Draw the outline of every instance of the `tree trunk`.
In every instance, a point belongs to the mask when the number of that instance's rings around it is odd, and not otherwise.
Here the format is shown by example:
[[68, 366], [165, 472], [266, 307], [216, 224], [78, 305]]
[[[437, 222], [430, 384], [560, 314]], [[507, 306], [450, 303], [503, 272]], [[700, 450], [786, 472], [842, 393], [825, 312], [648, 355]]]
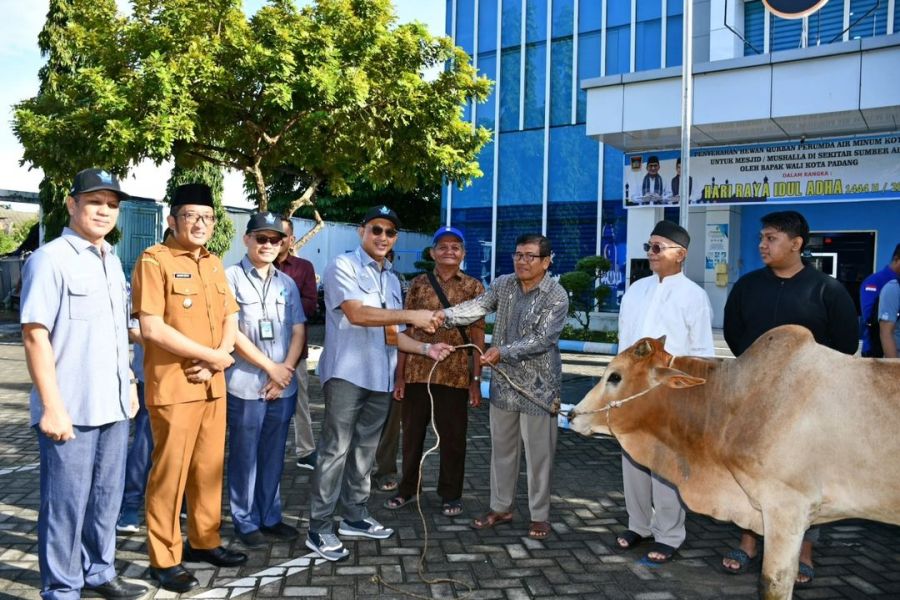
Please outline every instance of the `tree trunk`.
[[264, 212], [268, 210], [268, 195], [263, 175], [259, 165], [259, 159], [253, 166], [249, 168], [250, 173], [252, 174], [258, 197], [258, 212]]
[[284, 215], [285, 217], [289, 218], [302, 206], [310, 206], [313, 210], [314, 219], [316, 223], [311, 229], [298, 239], [295, 242], [293, 249], [295, 251], [302, 247], [318, 233], [323, 229], [325, 224], [318, 211], [313, 201], [317, 188], [321, 180], [315, 177], [312, 182], [300, 197], [292, 201]]

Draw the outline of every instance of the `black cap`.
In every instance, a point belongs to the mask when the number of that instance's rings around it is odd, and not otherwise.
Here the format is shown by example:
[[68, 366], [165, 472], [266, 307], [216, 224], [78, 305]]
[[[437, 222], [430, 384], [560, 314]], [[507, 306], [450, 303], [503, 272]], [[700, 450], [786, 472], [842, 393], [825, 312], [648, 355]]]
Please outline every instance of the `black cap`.
[[361, 224], [364, 225], [370, 221], [379, 218], [391, 221], [398, 229], [402, 226], [399, 217], [395, 211], [384, 205], [379, 205], [370, 208], [364, 216]]
[[649, 165], [651, 164], [655, 164], [659, 165], [659, 160], [658, 156], [654, 155], [650, 155], [647, 160], [647, 164]]
[[260, 212], [252, 215], [248, 223], [246, 230], [247, 234], [257, 231], [272, 231], [281, 234], [282, 236], [286, 235], [283, 226], [281, 217], [271, 212]]
[[92, 168], [83, 170], [76, 174], [69, 193], [73, 196], [85, 193], [104, 190], [116, 193], [120, 200], [130, 198], [128, 194], [121, 190], [117, 177], [109, 172], [101, 169]]
[[663, 220], [658, 222], [650, 234], [664, 237], [687, 249], [690, 242], [690, 237], [686, 229], [671, 221]]
[[180, 185], [174, 189], [171, 199], [170, 206], [173, 207], [184, 205], [196, 205], [214, 207], [213, 198], [211, 189], [208, 185], [200, 183], [193, 183]]

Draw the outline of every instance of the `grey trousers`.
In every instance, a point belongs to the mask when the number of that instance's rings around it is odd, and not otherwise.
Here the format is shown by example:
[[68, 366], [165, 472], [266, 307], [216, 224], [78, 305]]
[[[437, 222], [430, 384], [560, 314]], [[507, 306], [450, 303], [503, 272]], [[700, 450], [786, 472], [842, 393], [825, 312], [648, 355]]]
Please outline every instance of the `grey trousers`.
[[670, 484], [636, 463], [623, 451], [622, 464], [624, 491], [628, 516], [628, 528], [638, 534], [645, 537], [651, 536], [658, 542], [677, 548], [682, 544], [686, 536], [685, 523], [686, 513], [675, 488]]
[[333, 378], [324, 383], [325, 416], [319, 441], [318, 458], [311, 482], [310, 499], [310, 531], [316, 533], [334, 533], [333, 515], [340, 500], [343, 518], [350, 521], [358, 521], [369, 517], [367, 506], [371, 485], [370, 476], [381, 431], [386, 419], [391, 397], [390, 392], [376, 392], [364, 389], [344, 380]]
[[492, 448], [491, 457], [491, 488], [490, 509], [497, 512], [509, 512], [513, 509], [520, 464], [521, 450], [524, 441], [530, 517], [532, 521], [549, 521], [552, 475], [558, 429], [556, 418], [548, 415], [538, 416], [503, 410], [490, 405], [490, 423]]
[[303, 458], [313, 453], [316, 449], [311, 423], [308, 388], [309, 384], [309, 374], [307, 368], [307, 359], [302, 359], [298, 364], [295, 372], [298, 385], [294, 419], [295, 443], [295, 450], [297, 458]]

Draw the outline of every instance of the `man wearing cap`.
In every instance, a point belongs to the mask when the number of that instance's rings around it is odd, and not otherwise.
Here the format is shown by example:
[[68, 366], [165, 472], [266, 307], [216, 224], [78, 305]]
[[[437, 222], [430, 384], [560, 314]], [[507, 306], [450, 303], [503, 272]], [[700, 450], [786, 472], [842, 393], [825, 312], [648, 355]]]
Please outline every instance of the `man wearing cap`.
[[353, 252], [337, 256], [327, 267], [323, 277], [325, 296], [326, 324], [325, 347], [318, 367], [325, 400], [325, 415], [319, 442], [319, 455], [311, 484], [310, 523], [306, 546], [327, 560], [335, 561], [348, 557], [349, 553], [335, 533], [334, 513], [340, 500], [343, 518], [338, 529], [340, 535], [385, 540], [394, 533], [370, 516], [367, 507], [371, 484], [371, 472], [380, 433], [387, 417], [397, 360], [397, 349], [406, 353], [426, 355], [433, 360], [444, 359], [452, 349], [445, 343], [421, 343], [398, 331], [398, 325], [407, 324], [433, 332], [430, 310], [402, 310], [400, 285], [386, 256], [396, 241], [400, 224], [398, 215], [387, 206], [375, 206], [367, 212], [358, 230], [361, 243]]
[[470, 324], [492, 312], [496, 312], [491, 348], [480, 357], [481, 364], [500, 368], [509, 378], [497, 375], [491, 378], [490, 399], [491, 445], [490, 512], [470, 522], [474, 529], [485, 529], [512, 522], [522, 445], [525, 449], [530, 521], [528, 536], [533, 539], [546, 539], [552, 529], [549, 520], [553, 467], [558, 429], [555, 411], [559, 405], [562, 371], [558, 340], [568, 315], [568, 294], [548, 272], [552, 262], [551, 240], [540, 234], [526, 233], [517, 238], [515, 251], [512, 256], [515, 274], [497, 277], [483, 294], [474, 299], [434, 313], [435, 320], [446, 328]]
[[[309, 409], [309, 375], [307, 367], [308, 349], [307, 339], [305, 335], [300, 358], [296, 366], [295, 376], [297, 385], [297, 391], [294, 421], [294, 436], [295, 452], [297, 459], [296, 463], [299, 468], [311, 470], [315, 467], [317, 456]], [[285, 238], [280, 247], [278, 257], [274, 263], [275, 267], [289, 276], [295, 283], [299, 291], [303, 310], [306, 319], [311, 318], [317, 310], [318, 294], [315, 269], [310, 261], [293, 255], [293, 247], [295, 240], [292, 221], [288, 218], [281, 217]]]
[[229, 439], [228, 477], [231, 514], [238, 537], [250, 548], [264, 545], [268, 536], [281, 541], [298, 538], [298, 531], [282, 521], [280, 482], [284, 464], [284, 451], [297, 388], [294, 369], [299, 359], [305, 338], [305, 319], [298, 289], [292, 278], [272, 266], [285, 239], [281, 218], [269, 212], [254, 214], [250, 219], [243, 239], [247, 251], [241, 262], [228, 268], [225, 275], [240, 307], [235, 364], [226, 371]]
[[[706, 292], [682, 273], [691, 237], [686, 230], [673, 222], [663, 220], [657, 223], [644, 246], [653, 275], [635, 281], [626, 291], [622, 299], [619, 316], [619, 350], [624, 351], [641, 338], [666, 336], [665, 350], [673, 355], [714, 356], [711, 306]], [[621, 549], [633, 548], [652, 536], [656, 542], [650, 546], [646, 559], [655, 563], [668, 562], [685, 539], [685, 512], [675, 488], [649, 471], [635, 463], [623, 451], [622, 460], [624, 491], [628, 516], [628, 530], [616, 538]]]
[[[211, 190], [205, 184], [185, 184], [174, 189], [167, 224], [174, 234], [164, 242], [147, 248], [136, 263], [132, 280], [133, 312], [138, 316], [145, 345], [145, 401], [149, 414], [154, 446], [146, 494], [147, 541], [152, 575], [166, 590], [183, 593], [200, 584], [183, 566], [181, 560], [202, 561], [219, 566], [235, 566], [246, 562], [247, 555], [222, 548], [220, 535], [226, 400], [224, 370], [234, 362], [231, 356], [237, 329], [237, 305], [228, 285], [221, 261], [203, 246], [213, 234], [215, 215]], [[188, 504], [188, 545], [183, 548], [179, 516], [184, 495]]]
[[[445, 516], [455, 516], [463, 512], [462, 495], [465, 464], [467, 419], [467, 406], [478, 407], [481, 401], [480, 381], [481, 361], [472, 360], [473, 349], [453, 353], [435, 369], [430, 380], [434, 403], [434, 423], [441, 437], [440, 452], [440, 469], [437, 492], [442, 499], [442, 511]], [[423, 357], [400, 352], [393, 397], [400, 404], [403, 435], [402, 478], [395, 496], [385, 501], [384, 506], [392, 510], [402, 507], [418, 492], [419, 470], [427, 428], [432, 417], [427, 385], [433, 363]], [[405, 307], [411, 310], [423, 309], [433, 311], [457, 304], [475, 298], [485, 291], [481, 282], [461, 271], [460, 267], [465, 255], [465, 239], [460, 229], [448, 226], [438, 229], [433, 238], [431, 253], [435, 266], [433, 273], [420, 275], [413, 280], [406, 298]], [[484, 351], [484, 319], [479, 319], [465, 328], [439, 329], [432, 335], [416, 328], [406, 331], [410, 337], [424, 343], [442, 342], [455, 346], [472, 343]]]
[[38, 517], [38, 551], [43, 599], [80, 598], [83, 589], [107, 598], [138, 598], [148, 591], [146, 587], [122, 580], [115, 572], [115, 527], [123, 493], [125, 457], [128, 442], [129, 420], [137, 412], [137, 391], [129, 366], [126, 281], [120, 262], [104, 238], [116, 225], [121, 200], [127, 197], [112, 174], [95, 168], [78, 172], [66, 201], [70, 221], [60, 237], [38, 248], [24, 265], [20, 319], [27, 364], [34, 385], [30, 398], [31, 425], [37, 434], [40, 456], [40, 505]]

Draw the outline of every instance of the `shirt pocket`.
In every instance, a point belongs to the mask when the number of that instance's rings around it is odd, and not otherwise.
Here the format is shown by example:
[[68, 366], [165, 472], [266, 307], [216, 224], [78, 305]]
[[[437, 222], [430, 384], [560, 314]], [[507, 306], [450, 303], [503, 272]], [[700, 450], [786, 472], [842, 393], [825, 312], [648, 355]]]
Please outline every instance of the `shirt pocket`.
[[276, 296], [275, 301], [276, 318], [279, 323], [284, 323], [286, 319], [286, 315], [288, 307], [287, 303], [286, 298], [279, 294]]
[[101, 287], [98, 283], [87, 280], [74, 280], [69, 283], [68, 290], [69, 315], [72, 320], [87, 320], [95, 317], [100, 313], [102, 300], [100, 292]]
[[263, 318], [263, 314], [261, 302], [259, 296], [251, 290], [247, 290], [239, 287], [236, 291], [235, 298], [239, 307], [239, 321], [242, 325], [241, 329], [246, 334], [245, 328], [250, 325], [256, 326], [259, 319]]
[[197, 303], [199, 290], [197, 284], [191, 281], [175, 280], [172, 285], [171, 301], [173, 308], [177, 313], [184, 314], [193, 314], [195, 311], [195, 304]]

